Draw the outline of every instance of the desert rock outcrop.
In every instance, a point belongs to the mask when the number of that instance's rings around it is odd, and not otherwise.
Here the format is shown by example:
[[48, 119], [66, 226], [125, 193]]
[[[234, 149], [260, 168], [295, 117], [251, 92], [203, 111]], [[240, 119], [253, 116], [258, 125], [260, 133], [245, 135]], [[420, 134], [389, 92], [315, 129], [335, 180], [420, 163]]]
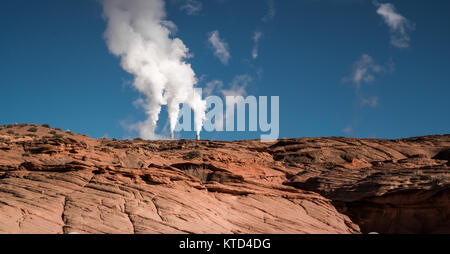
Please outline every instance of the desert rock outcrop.
[[45, 126], [20, 124], [0, 127], [0, 233], [351, 233], [365, 233], [374, 231], [382, 233], [450, 233], [450, 175], [449, 157], [450, 135], [393, 140], [338, 138], [311, 138], [285, 139], [270, 143], [263, 143], [255, 140], [230, 142], [181, 140], [173, 141], [159, 141], [95, 139]]

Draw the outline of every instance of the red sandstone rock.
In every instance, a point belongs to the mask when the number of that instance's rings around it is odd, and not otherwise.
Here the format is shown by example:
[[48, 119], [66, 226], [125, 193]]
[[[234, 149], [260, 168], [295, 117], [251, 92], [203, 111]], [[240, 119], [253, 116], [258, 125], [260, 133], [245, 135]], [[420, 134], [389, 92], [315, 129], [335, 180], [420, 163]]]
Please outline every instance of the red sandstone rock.
[[374, 231], [382, 233], [450, 233], [450, 204], [448, 150], [450, 146], [450, 136], [434, 136], [397, 140], [333, 138], [309, 138], [285, 140], [269, 143], [250, 141], [223, 142], [219, 141], [151, 141], [133, 140], [115, 141], [104, 139], [96, 140], [88, 137], [37, 126], [36, 137], [26, 137], [28, 125], [0, 129], [0, 233], [259, 233], [365, 233]]

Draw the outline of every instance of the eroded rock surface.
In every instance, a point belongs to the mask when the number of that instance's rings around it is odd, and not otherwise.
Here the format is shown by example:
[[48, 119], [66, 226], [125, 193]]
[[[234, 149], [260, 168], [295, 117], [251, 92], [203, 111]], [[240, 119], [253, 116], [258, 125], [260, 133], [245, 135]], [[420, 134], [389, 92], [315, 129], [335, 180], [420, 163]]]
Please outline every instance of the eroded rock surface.
[[255, 141], [238, 141], [234, 142], [181, 140], [173, 141], [160, 141], [92, 139], [85, 136], [46, 127], [23, 125], [0, 126], [0, 233], [275, 233], [365, 233], [374, 231], [382, 233], [450, 233], [449, 157], [450, 135], [432, 136], [398, 140], [334, 138], [308, 138], [281, 140], [270, 143]]

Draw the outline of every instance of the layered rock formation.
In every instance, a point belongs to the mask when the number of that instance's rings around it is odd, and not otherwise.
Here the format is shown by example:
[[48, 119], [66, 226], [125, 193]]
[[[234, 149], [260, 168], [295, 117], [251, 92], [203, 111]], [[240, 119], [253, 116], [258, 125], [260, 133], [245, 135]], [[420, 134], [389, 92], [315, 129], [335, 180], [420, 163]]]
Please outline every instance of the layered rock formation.
[[160, 141], [92, 139], [88, 137], [43, 126], [21, 125], [0, 126], [0, 233], [351, 233], [366, 233], [374, 231], [382, 233], [450, 233], [450, 168], [449, 161], [450, 135], [391, 140], [336, 138], [315, 138], [285, 139], [270, 143], [255, 141], [238, 141], [234, 142], [181, 140], [175, 141]]

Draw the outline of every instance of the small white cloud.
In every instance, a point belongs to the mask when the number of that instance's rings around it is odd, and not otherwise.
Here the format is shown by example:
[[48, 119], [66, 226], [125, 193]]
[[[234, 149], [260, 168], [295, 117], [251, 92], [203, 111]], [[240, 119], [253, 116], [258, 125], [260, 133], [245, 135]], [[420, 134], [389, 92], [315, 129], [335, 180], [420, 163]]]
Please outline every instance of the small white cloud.
[[261, 68], [258, 68], [256, 73], [259, 80], [260, 79], [261, 79], [264, 72], [263, 68], [259, 67]]
[[373, 108], [377, 107], [378, 106], [379, 98], [376, 96], [368, 98], [362, 98], [361, 101], [361, 105], [363, 106], [367, 105]]
[[175, 35], [177, 33], [178, 29], [176, 25], [171, 21], [166, 20], [162, 20], [160, 23], [161, 25], [169, 30], [171, 35]]
[[377, 96], [367, 97], [363, 97], [360, 92], [361, 88], [361, 84], [366, 83], [366, 84], [375, 81], [377, 74], [385, 73], [389, 73], [393, 72], [395, 67], [393, 62], [391, 58], [385, 65], [380, 65], [376, 64], [372, 57], [367, 54], [363, 54], [358, 61], [353, 64], [353, 68], [352, 72], [349, 76], [342, 79], [343, 82], [350, 82], [354, 84], [357, 91], [358, 99], [361, 107], [368, 106], [374, 108], [379, 105], [379, 99]]
[[342, 132], [348, 135], [352, 134], [354, 130], [353, 127], [349, 126], [348, 126], [342, 130]]
[[213, 94], [217, 89], [221, 89], [223, 86], [223, 82], [219, 80], [215, 80], [208, 82], [203, 90], [203, 92], [205, 96], [209, 96]]
[[230, 85], [230, 88], [221, 90], [221, 93], [225, 96], [243, 96], [247, 95], [246, 87], [253, 81], [252, 77], [246, 74], [242, 75], [239, 75], [234, 78]]
[[189, 15], [198, 15], [202, 9], [202, 4], [200, 1], [194, 0], [185, 0], [183, 4], [181, 5], [180, 9], [185, 12]]
[[229, 60], [231, 57], [228, 45], [225, 41], [226, 40], [221, 39], [220, 36], [219, 31], [216, 30], [210, 33], [209, 32], [209, 36], [208, 40], [214, 51], [214, 55], [219, 58], [219, 59], [224, 65], [228, 64]]
[[137, 99], [132, 103], [135, 108], [138, 109], [144, 109], [148, 106], [147, 105], [144, 99], [140, 98]]
[[374, 6], [378, 7], [377, 12], [383, 19], [388, 26], [390, 30], [391, 34], [391, 44], [396, 47], [401, 48], [405, 48], [409, 47], [410, 38], [409, 33], [410, 31], [414, 30], [414, 24], [407, 19], [396, 11], [395, 5], [388, 3], [379, 3], [378, 1], [374, 1]]
[[268, 7], [268, 9], [267, 14], [261, 19], [265, 22], [268, 22], [272, 20], [273, 20], [274, 16], [275, 18], [276, 13], [275, 4], [274, 0], [266, 0]]
[[384, 71], [384, 67], [377, 65], [374, 61], [372, 57], [367, 54], [363, 54], [361, 57], [354, 65], [352, 74], [348, 77], [343, 78], [344, 83], [345, 82], [351, 82], [355, 84], [358, 88], [360, 87], [361, 83], [369, 83], [374, 81], [375, 79], [375, 74]]
[[255, 31], [253, 35], [253, 39], [254, 45], [252, 51], [252, 58], [255, 59], [258, 57], [259, 53], [259, 42], [263, 35], [263, 33], [259, 31]]
[[[221, 92], [223, 96], [240, 96], [245, 97], [247, 94], [246, 88], [253, 80], [251, 76], [247, 74], [242, 74], [244, 75], [237, 75], [232, 81], [229, 85], [229, 89], [224, 89], [219, 92]], [[226, 107], [226, 111], [224, 115], [219, 116], [216, 122], [216, 127], [220, 129], [223, 125], [224, 121], [229, 121], [227, 120], [233, 117], [234, 117], [234, 107]], [[239, 101], [241, 100], [236, 100]]]

